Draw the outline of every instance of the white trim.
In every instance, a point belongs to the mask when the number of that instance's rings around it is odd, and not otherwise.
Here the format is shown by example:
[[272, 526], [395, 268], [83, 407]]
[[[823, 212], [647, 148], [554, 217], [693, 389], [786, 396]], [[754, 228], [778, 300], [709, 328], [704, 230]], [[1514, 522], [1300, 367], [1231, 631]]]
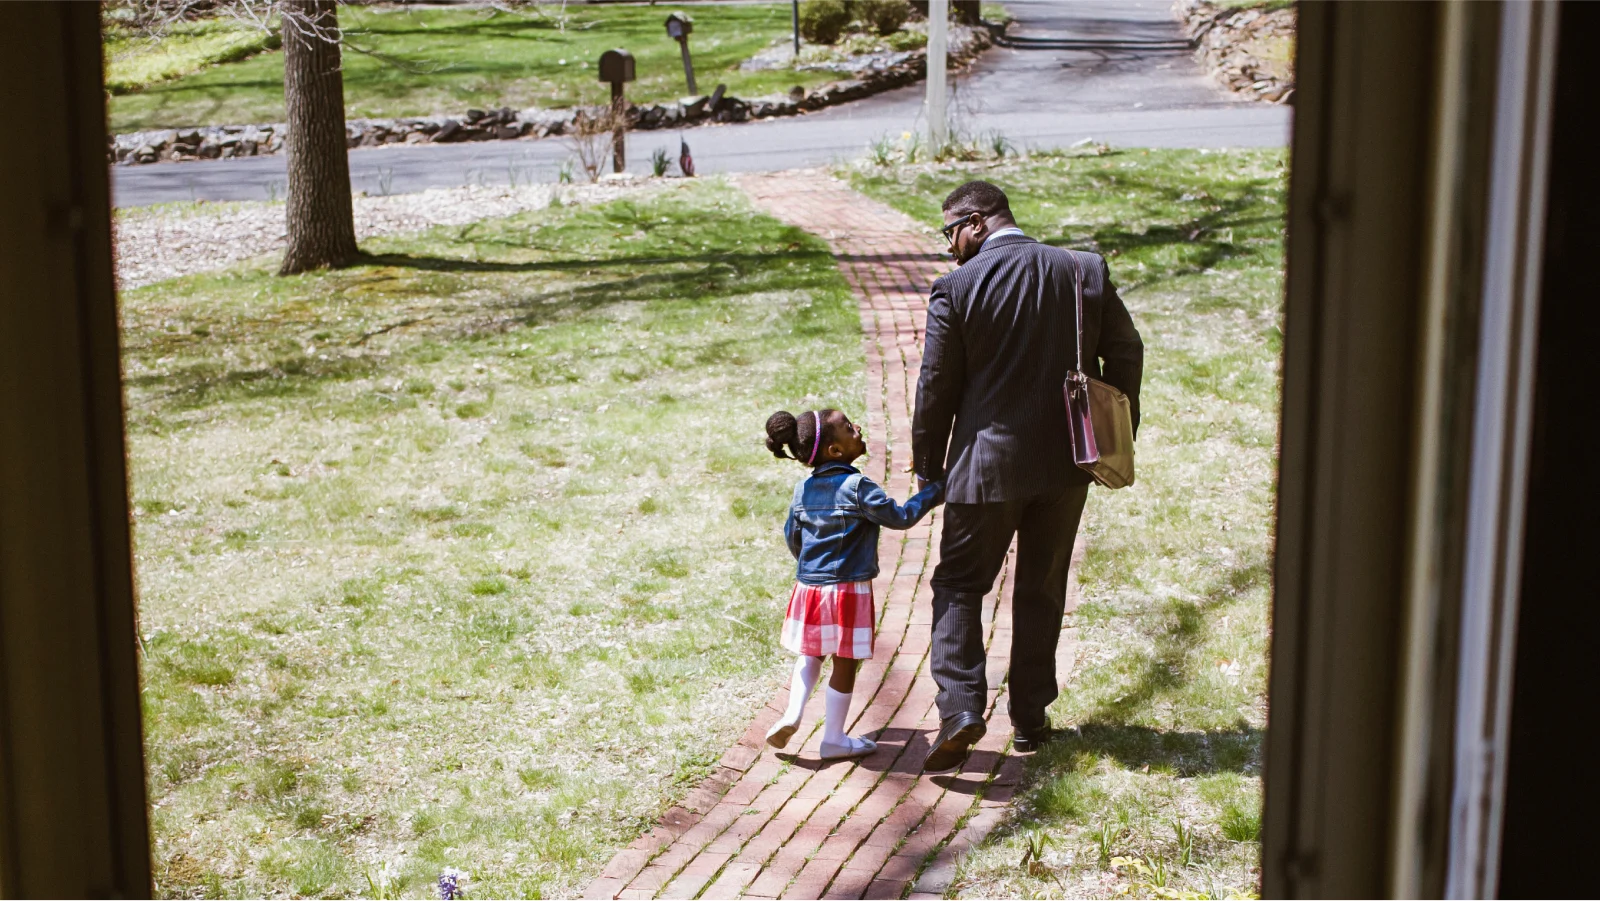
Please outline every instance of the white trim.
[[1503, 3], [1490, 183], [1467, 517], [1456, 706], [1455, 759], [1445, 897], [1493, 898], [1497, 889], [1516, 622], [1521, 565], [1537, 317], [1558, 10], [1557, 3]]

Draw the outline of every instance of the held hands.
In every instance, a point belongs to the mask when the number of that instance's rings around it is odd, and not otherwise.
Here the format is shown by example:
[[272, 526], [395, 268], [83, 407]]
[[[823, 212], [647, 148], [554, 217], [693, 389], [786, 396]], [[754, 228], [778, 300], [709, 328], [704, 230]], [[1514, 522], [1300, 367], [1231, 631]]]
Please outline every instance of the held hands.
[[[915, 476], [915, 490], [919, 493], [932, 485], [938, 484], [938, 482], [926, 479], [919, 474]], [[908, 472], [912, 471], [914, 467], [908, 466], [902, 471]]]

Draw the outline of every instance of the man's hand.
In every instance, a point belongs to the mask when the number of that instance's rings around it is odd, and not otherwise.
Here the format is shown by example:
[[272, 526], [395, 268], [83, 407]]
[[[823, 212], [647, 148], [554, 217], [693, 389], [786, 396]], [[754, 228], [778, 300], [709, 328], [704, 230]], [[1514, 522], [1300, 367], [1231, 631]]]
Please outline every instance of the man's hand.
[[925, 489], [933, 483], [919, 475], [916, 478], [916, 486], [918, 493]]

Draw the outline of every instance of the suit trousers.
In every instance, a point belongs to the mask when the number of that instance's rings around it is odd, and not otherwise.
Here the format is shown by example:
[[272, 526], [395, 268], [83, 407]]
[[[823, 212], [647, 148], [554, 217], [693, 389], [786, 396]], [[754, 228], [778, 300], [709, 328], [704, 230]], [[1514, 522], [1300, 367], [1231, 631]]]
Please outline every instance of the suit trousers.
[[1018, 542], [1013, 593], [1013, 626], [1008, 694], [1010, 715], [1014, 728], [1027, 732], [1047, 725], [1046, 710], [1058, 695], [1055, 656], [1061, 630], [1072, 550], [1089, 489], [1087, 485], [1070, 485], [1051, 495], [994, 503], [945, 505], [939, 562], [933, 576], [932, 674], [938, 687], [937, 704], [942, 720], [965, 711], [984, 713], [988, 687], [981, 615], [983, 597], [993, 588], [1014, 534]]

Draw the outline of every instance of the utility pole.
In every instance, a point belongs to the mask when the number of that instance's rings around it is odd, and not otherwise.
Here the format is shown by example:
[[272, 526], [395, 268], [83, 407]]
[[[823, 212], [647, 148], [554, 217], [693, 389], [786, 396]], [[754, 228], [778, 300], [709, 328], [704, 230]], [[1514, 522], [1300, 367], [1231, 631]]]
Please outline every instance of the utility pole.
[[926, 80], [927, 88], [925, 110], [929, 127], [930, 151], [936, 156], [942, 153], [948, 141], [947, 92], [947, 52], [948, 42], [949, 0], [930, 0], [928, 11], [928, 38], [926, 50]]
[[799, 5], [799, 0], [792, 0], [792, 20], [794, 57], [797, 61], [800, 53]]

